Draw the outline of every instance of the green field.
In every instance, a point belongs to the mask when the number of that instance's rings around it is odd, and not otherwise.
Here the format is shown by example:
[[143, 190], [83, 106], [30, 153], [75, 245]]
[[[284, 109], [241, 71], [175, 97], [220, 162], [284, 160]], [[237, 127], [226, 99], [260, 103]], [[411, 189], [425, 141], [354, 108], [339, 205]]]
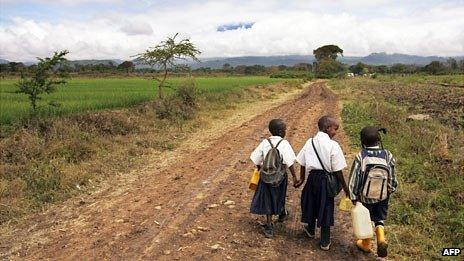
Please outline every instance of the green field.
[[[156, 88], [153, 80], [140, 78], [108, 78], [86, 79], [80, 78], [78, 79], [70, 79], [66, 85], [59, 87], [55, 93], [42, 95], [40, 113], [42, 115], [51, 116], [67, 115], [110, 108], [115, 108], [128, 107], [146, 101], [150, 100], [157, 96]], [[10, 124], [29, 115], [30, 107], [27, 95], [15, 93], [17, 89], [15, 85], [18, 80], [0, 80], [0, 124]], [[195, 82], [200, 91], [207, 92], [223, 92], [229, 90], [260, 84], [267, 84], [282, 81], [282, 79], [272, 79], [268, 77], [256, 76], [249, 76], [247, 77], [214, 77], [195, 78]], [[171, 78], [168, 83], [174, 86], [182, 83], [187, 78]], [[59, 106], [48, 106], [48, 102], [57, 102]]]

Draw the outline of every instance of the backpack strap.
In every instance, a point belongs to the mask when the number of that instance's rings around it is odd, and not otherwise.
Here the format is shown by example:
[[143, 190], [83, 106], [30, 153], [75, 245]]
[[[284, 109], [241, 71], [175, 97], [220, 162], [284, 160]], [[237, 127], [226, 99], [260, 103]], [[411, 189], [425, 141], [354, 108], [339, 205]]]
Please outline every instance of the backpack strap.
[[279, 145], [284, 139], [283, 138], [276, 144], [275, 148], [277, 148]]
[[272, 149], [277, 148], [279, 145], [284, 139], [283, 138], [280, 140], [279, 141], [276, 145], [275, 148], [270, 139], [271, 138], [267, 138], [267, 139], [270, 144]]
[[272, 149], [274, 148], [274, 146], [271, 141], [270, 138], [267, 138], [267, 140], [270, 144]]
[[329, 173], [325, 168], [322, 162], [316, 149], [314, 143], [313, 139], [314, 141], [313, 137], [311, 140], [312, 146], [314, 150], [318, 160], [321, 165], [323, 170], [328, 173]]

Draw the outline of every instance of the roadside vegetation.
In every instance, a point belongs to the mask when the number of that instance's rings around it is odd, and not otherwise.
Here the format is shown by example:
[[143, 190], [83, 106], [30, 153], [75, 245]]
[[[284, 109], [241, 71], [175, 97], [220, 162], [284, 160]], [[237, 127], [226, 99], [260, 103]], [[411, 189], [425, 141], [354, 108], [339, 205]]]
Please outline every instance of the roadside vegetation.
[[[71, 115], [93, 111], [112, 108], [121, 108], [130, 107], [140, 103], [149, 101], [157, 97], [157, 88], [150, 79], [140, 78], [82, 78], [68, 79], [66, 84], [52, 93], [44, 95], [38, 103], [40, 107], [37, 113], [43, 117]], [[0, 125], [10, 125], [23, 119], [27, 119], [30, 113], [30, 107], [28, 97], [16, 91], [18, 87], [14, 85], [19, 81], [16, 79], [0, 80], [0, 101], [1, 105], [0, 118]], [[268, 77], [260, 76], [234, 76], [229, 77], [195, 77], [195, 83], [199, 92], [223, 92], [260, 84], [270, 84], [284, 81], [286, 79], [272, 79]], [[177, 77], [173, 78], [168, 78], [167, 82], [175, 88], [188, 79], [188, 77]], [[55, 102], [56, 106], [44, 106], [46, 105]], [[166, 90], [168, 94], [173, 91], [172, 88]]]
[[[206, 126], [215, 119], [221, 118], [234, 108], [272, 98], [276, 94], [299, 88], [301, 81], [295, 80], [273, 84], [276, 80], [259, 77], [202, 78], [193, 80], [175, 78], [177, 87], [166, 95], [163, 100], [151, 99], [156, 94], [148, 80], [121, 80], [131, 84], [118, 87], [112, 86], [117, 80], [98, 80], [97, 82], [106, 82], [107, 86], [97, 85], [97, 90], [87, 87], [88, 92], [84, 94], [77, 92], [87, 80], [70, 80], [71, 85], [76, 82], [76, 87], [63, 88], [51, 95], [61, 95], [64, 108], [67, 104], [77, 106], [85, 105], [85, 95], [92, 100], [91, 105], [100, 106], [103, 100], [109, 108], [118, 98], [125, 97], [128, 89], [144, 90], [137, 101], [150, 100], [127, 108], [86, 112], [89, 108], [77, 107], [79, 112], [65, 117], [39, 118], [38, 122], [30, 123], [26, 120], [0, 139], [0, 223], [10, 222], [30, 212], [40, 210], [48, 204], [63, 200], [71, 196], [94, 189], [101, 180], [126, 172], [144, 155], [151, 153], [159, 153], [175, 149], [182, 140], [198, 129]], [[118, 89], [121, 96], [111, 95]], [[137, 86], [141, 82], [146, 82], [145, 87]]]
[[[350, 79], [334, 79], [329, 83], [343, 101], [342, 116], [345, 130], [349, 136], [352, 144], [353, 152], [359, 150], [359, 130], [366, 125], [386, 127], [388, 132], [384, 140], [384, 146], [396, 156], [398, 165], [399, 190], [392, 196], [387, 225], [387, 236], [393, 258], [436, 259], [440, 257], [442, 248], [448, 246], [461, 246], [464, 241], [464, 170], [464, 88], [443, 86], [436, 83], [462, 83], [462, 75], [452, 76], [416, 76], [394, 77], [384, 76], [377, 79], [362, 78], [358, 77]], [[419, 113], [428, 115], [432, 118], [428, 120], [408, 120], [408, 116]]]

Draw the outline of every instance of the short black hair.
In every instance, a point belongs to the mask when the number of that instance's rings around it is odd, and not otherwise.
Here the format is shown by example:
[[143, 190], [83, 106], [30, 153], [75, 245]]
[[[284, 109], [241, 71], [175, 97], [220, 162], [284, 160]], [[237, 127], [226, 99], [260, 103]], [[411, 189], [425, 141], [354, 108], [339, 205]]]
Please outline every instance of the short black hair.
[[328, 128], [334, 124], [338, 124], [337, 123], [336, 119], [330, 116], [327, 115], [322, 117], [318, 120], [318, 127], [319, 131], [326, 132]]
[[272, 119], [269, 123], [268, 127], [270, 132], [273, 136], [279, 136], [286, 127], [286, 125], [283, 120], [279, 119]]
[[373, 126], [366, 126], [361, 130], [360, 135], [361, 142], [363, 146], [368, 147], [374, 146], [378, 145], [381, 140], [380, 132], [378, 131], [382, 130], [378, 128]]

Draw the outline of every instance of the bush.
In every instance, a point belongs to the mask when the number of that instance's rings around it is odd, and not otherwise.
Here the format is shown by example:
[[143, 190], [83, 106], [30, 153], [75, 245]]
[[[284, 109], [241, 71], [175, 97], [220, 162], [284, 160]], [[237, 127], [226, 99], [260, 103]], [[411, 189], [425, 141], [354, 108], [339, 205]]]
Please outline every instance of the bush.
[[186, 82], [175, 89], [175, 91], [173, 94], [155, 102], [156, 115], [159, 119], [178, 120], [188, 120], [193, 118], [196, 114], [197, 105], [198, 91], [194, 83], [192, 82]]

